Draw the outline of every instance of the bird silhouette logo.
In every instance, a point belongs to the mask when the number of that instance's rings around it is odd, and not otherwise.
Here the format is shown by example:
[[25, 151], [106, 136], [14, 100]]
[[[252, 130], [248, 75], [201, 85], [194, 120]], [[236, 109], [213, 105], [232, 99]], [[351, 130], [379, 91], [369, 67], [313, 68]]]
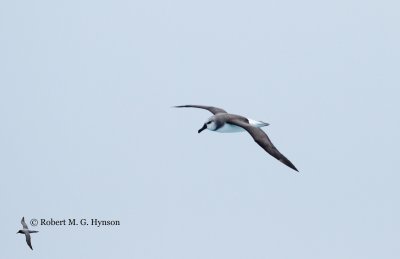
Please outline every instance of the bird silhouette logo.
[[40, 231], [29, 230], [27, 224], [25, 223], [24, 216], [21, 220], [21, 223], [23, 227], [23, 229], [18, 231], [17, 234], [20, 233], [20, 234], [24, 234], [26, 238], [26, 241], [29, 247], [33, 250], [31, 242], [31, 238], [30, 234], [32, 233], [36, 233]]

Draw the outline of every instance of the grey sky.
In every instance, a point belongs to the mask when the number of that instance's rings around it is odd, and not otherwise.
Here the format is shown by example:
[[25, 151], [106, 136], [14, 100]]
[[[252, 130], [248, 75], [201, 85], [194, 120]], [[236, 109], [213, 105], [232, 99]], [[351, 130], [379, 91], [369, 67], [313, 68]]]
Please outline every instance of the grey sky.
[[[400, 258], [399, 240], [400, 226], [398, 155], [400, 125], [399, 100], [400, 43], [398, 1], [172, 1], [3, 1], [0, 5], [0, 157], [1, 247], [1, 258], [121, 258], [212, 258], [337, 259]], [[294, 163], [301, 173], [296, 173], [268, 155], [246, 133], [222, 134], [196, 131], [211, 114], [201, 110], [169, 108], [181, 104], [205, 104], [219, 106], [230, 112], [269, 122], [266, 131], [277, 148]], [[22, 215], [28, 220], [35, 218], [92, 218], [121, 220], [120, 227], [35, 227], [40, 233], [32, 235], [33, 252], [28, 248], [22, 235], [16, 235]]]

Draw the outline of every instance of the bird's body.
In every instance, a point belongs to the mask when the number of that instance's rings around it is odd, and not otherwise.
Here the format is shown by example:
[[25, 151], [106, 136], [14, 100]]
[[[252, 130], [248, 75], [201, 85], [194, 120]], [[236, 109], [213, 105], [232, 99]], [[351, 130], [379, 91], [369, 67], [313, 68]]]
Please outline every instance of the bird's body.
[[208, 119], [213, 122], [206, 128], [211, 131], [215, 131], [221, 133], [233, 133], [246, 131], [243, 128], [233, 124], [229, 123], [229, 119], [232, 118], [236, 118], [241, 119], [248, 122], [251, 125], [258, 128], [266, 126], [270, 125], [269, 124], [264, 122], [255, 120], [248, 118], [243, 117], [239, 115], [230, 114], [226, 113], [222, 113], [214, 115]]
[[26, 238], [26, 241], [29, 247], [33, 250], [31, 243], [31, 238], [30, 233], [36, 233], [39, 231], [29, 230], [27, 224], [25, 223], [24, 216], [21, 220], [21, 224], [23, 225], [23, 229], [18, 231], [17, 233], [24, 234]]
[[217, 132], [222, 133], [234, 133], [246, 131], [240, 127], [237, 126], [232, 124], [226, 123], [223, 126], [215, 130], [211, 130], [210, 128], [207, 128], [208, 130]]
[[209, 111], [214, 114], [204, 123], [203, 127], [198, 130], [198, 134], [199, 133], [206, 129], [222, 133], [226, 133], [247, 131], [253, 138], [255, 142], [271, 155], [286, 165], [294, 170], [298, 171], [296, 167], [283, 155], [280, 153], [272, 143], [265, 132], [259, 128], [270, 125], [269, 124], [261, 121], [254, 120], [238, 115], [228, 113], [224, 110], [220, 108], [210, 106], [198, 105], [183, 105], [181, 106], [174, 106], [177, 108], [182, 108], [187, 107], [205, 109]]

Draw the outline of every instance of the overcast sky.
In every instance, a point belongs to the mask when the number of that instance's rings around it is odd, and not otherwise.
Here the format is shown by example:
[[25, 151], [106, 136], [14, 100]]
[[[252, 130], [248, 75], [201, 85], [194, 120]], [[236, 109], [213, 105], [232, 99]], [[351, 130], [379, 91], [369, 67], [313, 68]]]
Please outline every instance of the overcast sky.
[[[378, 1], [345, 0], [333, 1], [295, 0], [273, 1], [74, 1], [16, 1], [0, 2], [0, 150], [1, 258], [45, 258], [236, 259], [339, 259], [400, 258], [400, 177], [398, 168], [400, 137], [400, 60], [399, 1]], [[295, 172], [264, 152], [247, 133], [223, 134], [197, 131], [211, 114], [203, 110], [170, 108], [182, 104], [203, 104], [221, 107], [228, 111], [271, 123], [265, 129], [275, 146], [296, 165], [300, 173]], [[21, 216], [27, 219], [81, 219], [120, 220], [121, 226], [28, 226], [40, 232], [32, 235], [33, 252], [26, 244], [23, 236], [14, 234], [21, 228]]]

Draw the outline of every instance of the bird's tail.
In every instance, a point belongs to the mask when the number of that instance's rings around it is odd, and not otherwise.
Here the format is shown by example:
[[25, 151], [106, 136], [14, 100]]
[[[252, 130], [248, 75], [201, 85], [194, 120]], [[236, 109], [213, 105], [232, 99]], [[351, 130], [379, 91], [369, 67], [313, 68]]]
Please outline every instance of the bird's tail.
[[254, 120], [249, 118], [248, 121], [249, 119], [249, 124], [253, 126], [258, 127], [258, 128], [270, 125], [271, 124], [262, 121]]

